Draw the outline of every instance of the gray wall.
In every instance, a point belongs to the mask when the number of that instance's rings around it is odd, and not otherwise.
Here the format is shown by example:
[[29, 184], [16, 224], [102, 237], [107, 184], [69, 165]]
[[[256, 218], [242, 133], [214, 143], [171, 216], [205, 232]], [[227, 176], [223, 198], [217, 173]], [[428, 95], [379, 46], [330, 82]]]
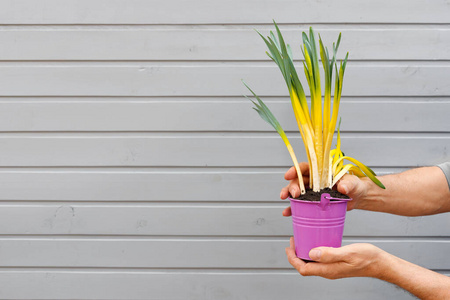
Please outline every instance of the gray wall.
[[[287, 94], [278, 71], [265, 55], [265, 46], [252, 28], [267, 34], [276, 18], [299, 59], [300, 32], [312, 24], [329, 45], [342, 31], [341, 50], [351, 51], [341, 104], [343, 150], [373, 167], [380, 175], [449, 160], [450, 64], [450, 7], [448, 1], [336, 1], [221, 1], [21, 0], [0, 2], [0, 290], [1, 299], [324, 299], [411, 299], [405, 292], [381, 281], [364, 278], [333, 281], [301, 277], [289, 265], [283, 252], [292, 231], [290, 219], [280, 216], [286, 204], [277, 199], [284, 183], [282, 175], [292, 162], [279, 137], [258, 117], [242, 94], [247, 93], [240, 81], [242, 77], [264, 98], [293, 137], [295, 147], [304, 160]], [[344, 243], [370, 242], [398, 256], [447, 275], [450, 271], [449, 250], [450, 223], [447, 215], [410, 218], [352, 210], [348, 215]]]

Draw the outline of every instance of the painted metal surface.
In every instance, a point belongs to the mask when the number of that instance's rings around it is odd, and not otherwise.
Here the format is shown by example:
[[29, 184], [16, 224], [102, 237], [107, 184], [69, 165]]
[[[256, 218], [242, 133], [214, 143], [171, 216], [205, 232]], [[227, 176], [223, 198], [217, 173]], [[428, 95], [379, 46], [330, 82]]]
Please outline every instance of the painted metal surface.
[[[407, 293], [375, 279], [360, 278], [331, 281], [319, 278], [303, 278], [291, 268], [283, 252], [292, 231], [290, 220], [280, 215], [287, 202], [278, 201], [279, 189], [284, 185], [283, 174], [292, 163], [281, 141], [251, 109], [251, 105], [241, 95], [247, 92], [239, 80], [243, 77], [269, 104], [291, 137], [296, 129], [281, 75], [265, 55], [265, 46], [252, 28], [267, 33], [274, 17], [293, 46], [300, 42], [299, 33], [312, 24], [330, 44], [340, 31], [343, 35], [341, 49], [350, 51], [341, 107], [343, 150], [384, 174], [449, 160], [450, 114], [450, 38], [448, 1], [378, 1], [361, 5], [361, 1], [212, 1], [34, 0], [0, 1], [0, 232], [0, 299], [326, 299], [412, 299]], [[370, 242], [402, 258], [443, 273], [449, 274], [450, 228], [448, 215], [409, 218], [361, 211], [348, 212], [343, 243]], [[303, 147], [298, 138], [292, 138], [294, 148], [304, 160]], [[296, 45], [293, 56], [301, 57]]]

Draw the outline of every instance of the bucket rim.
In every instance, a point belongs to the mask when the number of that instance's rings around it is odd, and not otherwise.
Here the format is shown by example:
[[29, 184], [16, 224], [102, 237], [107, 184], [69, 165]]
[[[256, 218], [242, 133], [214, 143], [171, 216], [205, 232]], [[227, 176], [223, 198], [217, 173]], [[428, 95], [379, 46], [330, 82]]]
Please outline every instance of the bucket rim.
[[[331, 204], [332, 203], [336, 204], [341, 203], [346, 203], [349, 201], [354, 200], [351, 198], [346, 199], [342, 198], [338, 198], [330, 197], [329, 199], [334, 201], [330, 201], [329, 203]], [[310, 201], [306, 200], [296, 199], [289, 197], [288, 198], [289, 200], [295, 202], [305, 203], [314, 204], [319, 204], [320, 206], [321, 201]]]

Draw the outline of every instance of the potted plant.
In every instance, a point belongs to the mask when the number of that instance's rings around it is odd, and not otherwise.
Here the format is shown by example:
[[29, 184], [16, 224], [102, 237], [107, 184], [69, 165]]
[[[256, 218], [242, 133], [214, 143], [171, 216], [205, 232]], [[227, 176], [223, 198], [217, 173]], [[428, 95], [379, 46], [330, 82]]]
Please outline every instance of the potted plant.
[[[347, 156], [341, 151], [340, 130], [338, 125], [336, 148], [332, 150], [331, 146], [337, 123], [345, 69], [347, 64], [348, 54], [338, 63], [336, 57], [341, 38], [341, 33], [332, 49], [332, 57], [324, 45], [319, 34], [319, 48], [317, 45], [314, 31], [311, 27], [308, 33], [302, 32], [303, 69], [308, 83], [311, 101], [309, 106], [303, 86], [300, 81], [294, 63], [291, 48], [284, 40], [280, 30], [274, 21], [277, 36], [271, 31], [267, 38], [258, 32], [266, 44], [269, 50], [267, 54], [279, 67], [287, 85], [293, 110], [305, 148], [310, 169], [309, 188], [305, 188], [298, 162], [292, 147], [285, 133], [276, 118], [265, 104], [245, 82], [244, 84], [258, 101], [251, 100], [261, 118], [273, 126], [284, 142], [290, 154], [298, 176], [301, 195], [295, 199], [290, 197], [293, 222], [294, 237], [297, 256], [305, 260], [310, 260], [309, 251], [313, 248], [320, 246], [341, 247], [347, 202], [351, 199], [332, 189], [343, 176], [348, 173], [361, 177], [366, 176], [381, 188], [385, 188], [372, 170], [357, 160]], [[325, 84], [323, 98], [322, 96], [321, 81], [319, 69], [319, 55], [324, 72]], [[334, 88], [333, 101], [331, 101], [333, 80], [334, 73]], [[349, 160], [350, 164], [344, 164], [344, 160]]]

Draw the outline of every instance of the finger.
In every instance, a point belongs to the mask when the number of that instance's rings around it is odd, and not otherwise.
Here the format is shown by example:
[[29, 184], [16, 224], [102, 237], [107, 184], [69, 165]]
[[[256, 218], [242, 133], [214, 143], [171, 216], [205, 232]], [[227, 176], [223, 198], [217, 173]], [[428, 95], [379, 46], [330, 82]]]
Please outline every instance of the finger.
[[358, 186], [360, 182], [359, 178], [353, 175], [346, 175], [338, 182], [337, 186], [337, 190], [341, 193], [342, 193], [351, 197], [352, 195], [356, 194]]
[[285, 173], [284, 178], [287, 180], [292, 180], [298, 177], [297, 176], [297, 175], [295, 167], [292, 167]]
[[294, 198], [300, 196], [300, 190], [299, 183], [298, 179], [294, 179], [296, 180], [291, 180], [291, 181], [288, 186], [288, 188], [290, 195]]
[[317, 262], [324, 263], [334, 263], [344, 261], [348, 253], [347, 254], [346, 248], [340, 247], [341, 248], [323, 247], [313, 248], [309, 253], [309, 255], [311, 259]]
[[300, 272], [305, 265], [306, 263], [304, 262], [296, 256], [295, 250], [295, 246], [294, 239], [292, 236], [290, 239], [290, 247], [288, 247], [284, 250], [286, 250], [286, 253], [289, 263]]
[[291, 208], [290, 206], [288, 207], [287, 208], [283, 210], [282, 215], [286, 217], [288, 217], [292, 215]]
[[348, 196], [353, 199], [347, 203], [347, 211], [357, 208], [358, 204], [358, 201], [361, 196], [361, 179], [355, 176], [351, 175], [346, 175], [338, 182], [337, 186], [337, 190], [342, 193], [348, 195]]
[[[304, 178], [309, 176], [309, 164], [305, 162], [300, 162], [299, 165], [300, 170]], [[298, 177], [297, 174], [295, 167], [291, 167], [285, 174], [285, 179], [288, 180], [292, 180]]]
[[348, 277], [343, 268], [342, 269], [343, 262], [335, 263], [321, 263], [315, 262], [317, 263], [308, 263], [304, 266], [302, 268], [299, 272], [304, 276], [318, 276], [330, 279], [336, 279], [346, 277]]
[[[285, 200], [283, 199], [287, 199], [290, 196], [294, 198], [299, 197], [300, 195], [300, 189], [299, 184], [297, 179], [293, 180], [285, 187], [281, 189], [280, 194], [280, 199]], [[309, 179], [305, 180], [304, 181], [305, 186], [308, 185], [309, 181]]]
[[309, 176], [310, 171], [309, 164], [305, 162], [301, 162], [299, 165], [299, 166], [301, 170], [302, 175], [305, 177], [305, 176]]
[[289, 185], [283, 188], [282, 189], [280, 193], [280, 199], [284, 200], [285, 199], [289, 196]]

